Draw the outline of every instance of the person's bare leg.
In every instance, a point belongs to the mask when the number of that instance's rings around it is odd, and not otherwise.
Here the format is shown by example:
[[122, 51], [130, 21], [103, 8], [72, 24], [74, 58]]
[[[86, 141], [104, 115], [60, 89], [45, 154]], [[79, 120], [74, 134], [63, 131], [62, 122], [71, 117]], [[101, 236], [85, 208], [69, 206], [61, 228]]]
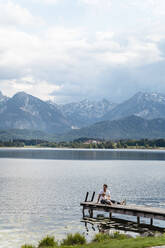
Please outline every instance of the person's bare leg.
[[121, 204], [122, 205], [126, 205], [126, 199], [122, 201]]
[[126, 205], [126, 200], [124, 200], [120, 202], [113, 200], [111, 200], [111, 204], [114, 205], [112, 204], [122, 205]]

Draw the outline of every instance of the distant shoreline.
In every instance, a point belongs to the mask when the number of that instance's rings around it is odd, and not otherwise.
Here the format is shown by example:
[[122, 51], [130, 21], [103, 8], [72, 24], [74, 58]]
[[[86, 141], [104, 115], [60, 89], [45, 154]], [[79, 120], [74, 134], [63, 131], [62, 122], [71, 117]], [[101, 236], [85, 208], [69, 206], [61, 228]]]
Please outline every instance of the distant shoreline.
[[126, 149], [135, 150], [139, 149], [144, 150], [165, 150], [165, 139], [157, 138], [159, 139], [142, 139], [138, 140], [134, 139], [112, 140], [103, 140], [95, 138], [89, 138], [83, 137], [72, 141], [61, 141], [59, 142], [55, 141], [51, 141], [36, 139], [28, 139], [30, 140], [22, 139], [16, 139], [4, 141], [0, 140], [0, 147], [4, 147], [5, 148], [9, 147], [18, 148], [53, 148], [68, 149], [66, 148], [73, 149], [105, 149], [103, 150], [110, 149]]

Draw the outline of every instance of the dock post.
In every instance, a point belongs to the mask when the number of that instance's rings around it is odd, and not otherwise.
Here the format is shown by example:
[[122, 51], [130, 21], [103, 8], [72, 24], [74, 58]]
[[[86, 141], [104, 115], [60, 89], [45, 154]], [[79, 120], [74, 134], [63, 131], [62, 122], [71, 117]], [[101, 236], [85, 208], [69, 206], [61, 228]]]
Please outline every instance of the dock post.
[[85, 210], [84, 206], [82, 211], [83, 215], [83, 219], [85, 216]]
[[140, 224], [140, 217], [138, 215], [137, 220], [137, 224]]
[[153, 224], [153, 219], [151, 217], [150, 222], [151, 227]]
[[88, 191], [86, 194], [85, 202], [87, 202], [88, 197], [89, 193]]
[[112, 216], [112, 212], [109, 212], [109, 217], [111, 220]]
[[93, 202], [95, 196], [95, 192], [94, 191], [91, 199], [91, 202]]
[[93, 209], [91, 209], [90, 208], [89, 213], [90, 218], [93, 218]]

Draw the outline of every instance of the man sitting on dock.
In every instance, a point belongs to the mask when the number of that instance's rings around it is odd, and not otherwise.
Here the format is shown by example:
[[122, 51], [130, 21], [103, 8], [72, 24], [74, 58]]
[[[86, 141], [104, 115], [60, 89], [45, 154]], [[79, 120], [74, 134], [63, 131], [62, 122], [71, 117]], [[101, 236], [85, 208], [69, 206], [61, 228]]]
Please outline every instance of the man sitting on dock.
[[125, 201], [119, 202], [112, 200], [111, 201], [110, 190], [109, 192], [107, 184], [104, 184], [103, 186], [103, 190], [100, 191], [98, 197], [97, 203], [106, 204], [110, 205], [115, 204], [125, 205], [126, 203]]

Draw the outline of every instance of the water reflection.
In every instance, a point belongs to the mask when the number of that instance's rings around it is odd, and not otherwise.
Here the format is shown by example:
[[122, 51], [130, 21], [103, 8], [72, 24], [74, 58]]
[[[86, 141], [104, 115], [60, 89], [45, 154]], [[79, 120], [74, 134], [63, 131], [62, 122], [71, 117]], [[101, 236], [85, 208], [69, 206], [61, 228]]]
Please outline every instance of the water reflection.
[[41, 149], [37, 148], [33, 149], [17, 148], [0, 148], [0, 157], [3, 158], [10, 158], [43, 159], [48, 159], [53, 160], [51, 159], [66, 160], [165, 160], [165, 151], [163, 150], [138, 150], [120, 149], [108, 150], [100, 149], [102, 150], [97, 149], [91, 150], [93, 149], [55, 149], [47, 148]]
[[80, 221], [84, 223], [87, 235], [90, 233], [91, 229], [96, 233], [98, 232], [103, 233], [107, 233], [109, 234], [114, 232], [118, 232], [126, 234], [128, 234], [133, 237], [139, 236], [153, 236], [159, 232], [161, 234], [163, 234], [165, 231], [165, 227], [155, 226], [156, 225], [151, 226], [150, 224], [146, 224], [146, 223], [143, 218], [143, 220], [141, 224], [138, 224], [134, 221], [121, 219], [119, 218], [113, 218], [109, 219], [104, 217], [100, 218], [91, 218], [85, 217]]

